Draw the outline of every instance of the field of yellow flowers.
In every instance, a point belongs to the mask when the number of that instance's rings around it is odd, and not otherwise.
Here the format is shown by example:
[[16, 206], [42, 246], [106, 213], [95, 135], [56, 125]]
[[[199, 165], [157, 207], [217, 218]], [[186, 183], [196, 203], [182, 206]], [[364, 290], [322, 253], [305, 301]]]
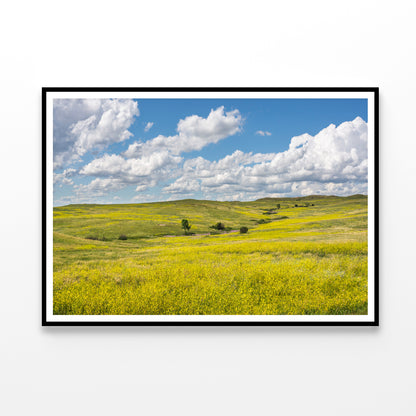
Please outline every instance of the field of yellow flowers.
[[[367, 314], [367, 197], [358, 195], [350, 197], [311, 197], [291, 199], [265, 199], [252, 202], [222, 202], [189, 200], [143, 204], [103, 205], [71, 205], [54, 209], [54, 253], [53, 300], [54, 314], [61, 315], [128, 315], [199, 315], [248, 314], [252, 315]], [[190, 235], [185, 235], [180, 223], [186, 217], [191, 225]], [[226, 231], [216, 231], [209, 227], [219, 222], [225, 225]], [[238, 232], [242, 225], [250, 229], [245, 235]]]

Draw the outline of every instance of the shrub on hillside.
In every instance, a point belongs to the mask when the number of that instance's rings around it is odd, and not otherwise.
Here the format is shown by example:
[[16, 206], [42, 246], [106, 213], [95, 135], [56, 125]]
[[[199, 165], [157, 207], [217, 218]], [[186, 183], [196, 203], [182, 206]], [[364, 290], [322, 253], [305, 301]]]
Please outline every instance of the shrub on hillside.
[[240, 234], [246, 233], [248, 232], [248, 228], [244, 226], [243, 226], [241, 227], [240, 228]]
[[272, 221], [270, 220], [261, 219], [257, 221], [256, 220], [257, 224], [264, 224], [269, 223]]
[[127, 240], [127, 236], [123, 234], [121, 234], [118, 239], [121, 240]]
[[225, 230], [225, 225], [223, 223], [219, 222], [214, 225], [210, 226], [210, 228], [221, 231], [224, 230]]

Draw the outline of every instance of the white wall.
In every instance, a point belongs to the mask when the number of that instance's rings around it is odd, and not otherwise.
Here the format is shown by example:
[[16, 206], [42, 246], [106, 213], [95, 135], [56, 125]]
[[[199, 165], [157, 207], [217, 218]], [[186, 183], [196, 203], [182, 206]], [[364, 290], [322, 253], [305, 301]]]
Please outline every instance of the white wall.
[[[280, 414], [285, 415], [411, 415], [416, 413], [415, 393], [416, 347], [414, 250], [415, 246], [414, 121], [416, 84], [415, 79], [416, 3], [411, 1], [318, 0], [280, 1], [153, 1], [145, 6], [136, 1], [65, 1], [11, 1], [1, 5], [0, 127], [1, 229], [0, 354], [0, 414], [9, 415], [230, 415]], [[379, 86], [381, 90], [381, 242], [381, 326], [377, 328], [44, 328], [40, 327], [41, 293], [41, 86]]]

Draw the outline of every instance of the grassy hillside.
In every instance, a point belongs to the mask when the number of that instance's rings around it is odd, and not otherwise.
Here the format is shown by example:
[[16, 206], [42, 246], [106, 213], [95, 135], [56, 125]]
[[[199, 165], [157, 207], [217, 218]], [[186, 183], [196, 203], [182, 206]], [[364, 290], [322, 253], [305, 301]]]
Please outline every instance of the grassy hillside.
[[[367, 196], [356, 195], [348, 198], [314, 196], [305, 198], [285, 199], [268, 198], [252, 202], [223, 202], [188, 200], [143, 204], [105, 205], [71, 205], [54, 209], [54, 313], [59, 314], [367, 314]], [[183, 218], [187, 218], [192, 226], [190, 235], [185, 236], [180, 224]], [[209, 227], [221, 221], [229, 231], [221, 234]], [[245, 225], [250, 230], [246, 235], [235, 232]], [[127, 240], [119, 240], [119, 235], [125, 235]]]

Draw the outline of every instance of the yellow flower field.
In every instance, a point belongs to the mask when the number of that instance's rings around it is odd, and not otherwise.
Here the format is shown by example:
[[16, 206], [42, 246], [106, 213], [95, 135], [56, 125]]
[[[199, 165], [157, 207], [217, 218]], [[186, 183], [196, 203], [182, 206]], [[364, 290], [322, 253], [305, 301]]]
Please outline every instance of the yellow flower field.
[[[251, 202], [224, 202], [188, 200], [148, 204], [114, 205], [74, 205], [54, 209], [54, 291], [53, 296], [54, 314], [121, 315], [174, 315], [178, 314], [195, 315], [249, 314], [254, 315], [367, 314], [367, 199], [364, 195], [345, 198], [333, 197], [314, 197], [291, 199], [268, 199]], [[214, 233], [210, 226], [220, 221], [228, 227], [228, 232]], [[189, 219], [191, 235], [184, 235], [181, 225], [181, 218]], [[238, 232], [242, 225], [250, 229], [246, 235]], [[123, 234], [127, 240], [117, 239]], [[277, 202], [282, 206], [276, 210]]]

